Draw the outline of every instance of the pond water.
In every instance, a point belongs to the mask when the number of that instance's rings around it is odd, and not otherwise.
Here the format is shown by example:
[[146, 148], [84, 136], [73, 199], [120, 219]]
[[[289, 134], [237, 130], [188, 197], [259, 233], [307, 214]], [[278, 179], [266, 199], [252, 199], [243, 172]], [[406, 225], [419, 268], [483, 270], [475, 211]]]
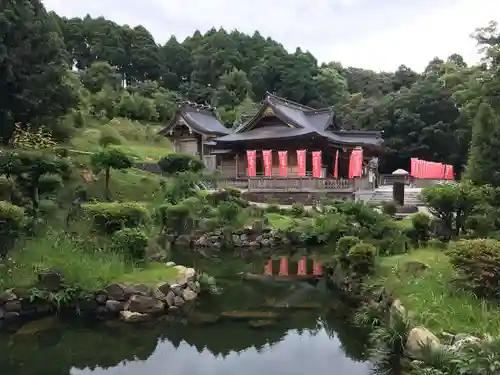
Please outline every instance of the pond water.
[[[189, 318], [152, 322], [145, 325], [129, 325], [116, 321], [98, 322], [79, 319], [77, 323], [67, 320], [50, 318], [40, 323], [41, 330], [35, 334], [30, 329], [0, 334], [0, 373], [12, 375], [187, 375], [245, 375], [264, 374], [283, 375], [306, 374], [367, 375], [372, 373], [372, 365], [366, 359], [367, 332], [346, 323], [345, 317], [349, 312], [344, 310], [332, 294], [324, 285], [312, 285], [305, 283], [271, 283], [259, 281], [245, 281], [234, 276], [237, 271], [253, 271], [262, 273], [264, 261], [237, 258], [210, 260], [177, 254], [174, 258], [181, 264], [195, 266], [216, 277], [223, 292], [219, 295], [204, 297]], [[238, 310], [239, 314], [227, 314]]]

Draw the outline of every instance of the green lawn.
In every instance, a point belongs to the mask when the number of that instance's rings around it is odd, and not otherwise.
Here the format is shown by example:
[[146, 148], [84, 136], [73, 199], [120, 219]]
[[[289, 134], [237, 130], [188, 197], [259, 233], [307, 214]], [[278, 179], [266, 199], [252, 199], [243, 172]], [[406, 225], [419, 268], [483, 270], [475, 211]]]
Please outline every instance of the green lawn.
[[[442, 250], [426, 249], [420, 249], [407, 254], [383, 258], [380, 263], [380, 270], [378, 276], [374, 281], [382, 283], [392, 295], [401, 300], [415, 324], [420, 324], [437, 333], [444, 331], [456, 333], [481, 334], [500, 334], [500, 305], [480, 299], [469, 293], [459, 291], [452, 283], [454, 271], [447, 257]], [[426, 264], [431, 267], [418, 276], [414, 276], [404, 271], [404, 264], [410, 261], [418, 261]]]

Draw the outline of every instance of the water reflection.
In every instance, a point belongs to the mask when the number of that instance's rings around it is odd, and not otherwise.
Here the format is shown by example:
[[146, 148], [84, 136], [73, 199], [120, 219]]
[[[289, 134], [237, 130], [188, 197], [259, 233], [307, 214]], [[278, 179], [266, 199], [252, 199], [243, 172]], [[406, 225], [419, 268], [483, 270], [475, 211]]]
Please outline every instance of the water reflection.
[[[267, 374], [288, 375], [308, 373], [346, 375], [369, 375], [371, 368], [365, 357], [366, 332], [346, 324], [345, 315], [350, 312], [337, 307], [334, 312], [330, 307], [335, 297], [317, 288], [308, 288], [295, 284], [288, 285], [252, 282], [226, 277], [243, 267], [230, 267], [233, 263], [221, 262], [221, 268], [209, 270], [217, 274], [224, 292], [218, 296], [204, 297], [189, 319], [164, 320], [141, 325], [129, 325], [115, 321], [107, 322], [76, 322], [65, 321], [66, 327], [62, 327], [60, 322], [51, 330], [32, 335], [17, 334], [0, 336], [0, 373], [12, 375], [115, 375], [212, 375], [236, 374], [241, 375]], [[255, 312], [270, 311], [278, 315], [268, 325], [256, 328], [249, 325], [249, 321], [221, 318], [221, 313], [234, 310]], [[293, 308], [281, 308], [285, 302]]]

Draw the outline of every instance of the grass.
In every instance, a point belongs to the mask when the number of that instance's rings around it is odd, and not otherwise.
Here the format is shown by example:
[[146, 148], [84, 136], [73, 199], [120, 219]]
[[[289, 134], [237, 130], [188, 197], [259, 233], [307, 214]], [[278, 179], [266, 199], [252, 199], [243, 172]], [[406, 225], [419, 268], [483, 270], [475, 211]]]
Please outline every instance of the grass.
[[112, 134], [114, 138], [119, 140], [120, 144], [113, 147], [122, 149], [131, 155], [135, 157], [138, 162], [151, 160], [157, 161], [171, 151], [172, 147], [170, 142], [164, 137], [157, 134], [161, 126], [157, 124], [153, 125], [149, 124], [144, 124], [139, 122], [121, 118], [111, 120], [108, 124], [102, 124], [97, 121], [93, 122], [83, 129], [79, 130], [72, 138], [68, 146], [76, 150], [91, 152], [96, 152], [101, 148], [99, 141], [102, 134]]
[[38, 271], [57, 270], [62, 273], [66, 285], [75, 288], [88, 292], [94, 292], [100, 290], [110, 283], [114, 282], [133, 283], [150, 285], [162, 281], [168, 281], [174, 279], [178, 271], [161, 263], [150, 263], [142, 267], [138, 267], [130, 263], [120, 254], [103, 249], [94, 243], [92, 238], [85, 236], [75, 238], [62, 232], [49, 230], [48, 232], [35, 238], [29, 240], [17, 249], [10, 252], [10, 256], [6, 263], [0, 264], [0, 290], [11, 288], [19, 290], [25, 290], [36, 284]]
[[305, 220], [308, 218], [295, 218], [289, 215], [285, 215], [277, 213], [267, 213], [265, 214], [268, 220], [270, 226], [273, 228], [281, 230], [286, 230], [292, 227], [296, 226], [296, 223], [301, 220]]
[[[462, 291], [452, 284], [454, 272], [447, 256], [443, 254], [442, 250], [428, 249], [420, 249], [407, 254], [383, 258], [380, 263], [380, 270], [376, 282], [381, 282], [391, 294], [400, 299], [402, 303], [408, 311], [413, 322], [418, 325], [422, 325], [434, 332], [439, 333], [443, 331], [481, 335], [487, 333], [497, 335], [500, 331], [500, 305], [480, 299], [473, 295]], [[410, 261], [416, 261], [424, 263], [431, 267], [418, 276], [409, 274], [404, 270], [404, 264]]]

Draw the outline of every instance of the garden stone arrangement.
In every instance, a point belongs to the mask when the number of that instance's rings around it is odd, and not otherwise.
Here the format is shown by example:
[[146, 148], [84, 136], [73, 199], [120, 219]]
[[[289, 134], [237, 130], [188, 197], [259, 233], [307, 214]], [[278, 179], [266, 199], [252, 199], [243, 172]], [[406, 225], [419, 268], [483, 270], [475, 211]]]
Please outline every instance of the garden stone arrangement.
[[[176, 315], [186, 313], [200, 293], [200, 286], [197, 273], [194, 269], [177, 265], [173, 267], [179, 272], [176, 279], [158, 283], [152, 287], [142, 284], [128, 284], [114, 283], [109, 285], [102, 291], [83, 296], [71, 298], [64, 302], [66, 308], [79, 313], [94, 314], [102, 318], [114, 318], [118, 317], [123, 321], [132, 323], [149, 321], [158, 316], [165, 314]], [[53, 302], [57, 299], [58, 293], [64, 290], [64, 279], [62, 274], [56, 271], [49, 271], [40, 274], [37, 286], [27, 295], [18, 295], [15, 291], [9, 290], [0, 294], [0, 325], [21, 319], [33, 319], [56, 312], [56, 307], [47, 296], [52, 296]]]

